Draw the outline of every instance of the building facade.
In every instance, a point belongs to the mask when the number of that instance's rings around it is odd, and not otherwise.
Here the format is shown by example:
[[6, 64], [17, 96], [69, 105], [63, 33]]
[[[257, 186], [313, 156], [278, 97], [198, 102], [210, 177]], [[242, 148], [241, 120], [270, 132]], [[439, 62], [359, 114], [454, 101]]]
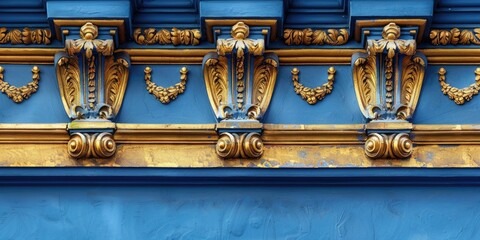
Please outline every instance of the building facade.
[[327, 0], [319, 1], [297, 0], [27, 0], [23, 1], [0, 1], [0, 92], [0, 239], [479, 239], [477, 228], [480, 214], [480, 148], [479, 101], [476, 97], [480, 89], [480, 2], [473, 0]]

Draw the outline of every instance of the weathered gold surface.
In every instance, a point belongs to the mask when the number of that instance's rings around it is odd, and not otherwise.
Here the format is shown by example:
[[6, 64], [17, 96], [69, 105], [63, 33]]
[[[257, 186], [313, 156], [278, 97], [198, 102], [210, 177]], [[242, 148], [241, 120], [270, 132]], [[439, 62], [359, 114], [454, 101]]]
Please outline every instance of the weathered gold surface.
[[145, 73], [145, 79], [147, 87], [146, 88], [149, 93], [154, 95], [156, 99], [163, 103], [163, 104], [167, 104], [176, 99], [180, 94], [184, 93], [186, 88], [187, 76], [188, 71], [186, 67], [182, 67], [180, 71], [180, 82], [172, 86], [165, 88], [161, 86], [156, 86], [158, 85], [151, 81], [151, 74], [152, 70], [150, 67], [146, 67], [144, 71]]
[[446, 82], [446, 72], [445, 68], [440, 68], [438, 73], [439, 75], [439, 80], [441, 87], [441, 91], [457, 104], [462, 106], [466, 102], [471, 100], [474, 96], [478, 94], [480, 89], [480, 68], [477, 68], [474, 73], [475, 73], [475, 83], [474, 83], [467, 87], [460, 89], [452, 86]]
[[312, 30], [310, 27], [305, 29], [285, 29], [283, 37], [284, 37], [284, 43], [287, 45], [325, 45], [323, 44], [332, 45], [342, 45], [348, 42], [349, 36], [347, 29], [328, 29], [327, 31], [319, 30]]
[[0, 91], [5, 94], [16, 103], [20, 103], [27, 99], [34, 93], [38, 90], [38, 86], [40, 78], [40, 70], [36, 65], [32, 69], [32, 81], [25, 85], [20, 87], [12, 86], [8, 82], [4, 81], [4, 74], [3, 76], [4, 68], [0, 65]]
[[450, 44], [455, 45], [459, 44], [466, 45], [471, 44], [480, 45], [480, 28], [475, 28], [472, 30], [461, 30], [457, 28], [453, 28], [450, 30], [440, 29], [430, 30], [430, 40], [433, 45], [446, 45]]
[[51, 31], [48, 29], [35, 29], [31, 30], [27, 27], [22, 30], [16, 29], [9, 30], [5, 27], [0, 27], [0, 44], [42, 44], [47, 45], [51, 43]]
[[67, 144], [69, 137], [66, 124], [0, 124], [0, 166], [79, 166], [182, 167], [386, 167], [480, 167], [480, 129], [478, 125], [414, 125], [410, 135], [414, 144], [412, 156], [407, 159], [382, 159], [370, 160], [364, 153], [365, 134], [363, 124], [351, 125], [291, 125], [265, 124], [262, 138], [264, 145], [262, 158], [256, 159], [232, 159], [225, 161], [216, 155], [215, 148], [217, 137], [214, 124], [116, 124], [117, 128], [115, 139], [117, 150], [115, 156], [104, 159], [87, 158], [77, 161], [68, 155]]
[[[0, 166], [108, 166], [131, 167], [235, 167], [286, 168], [323, 168], [328, 167], [332, 168], [351, 167], [480, 167], [480, 145], [462, 145], [440, 146], [436, 145], [416, 146], [411, 157], [403, 160], [397, 159], [388, 160], [382, 159], [371, 160], [365, 155], [363, 146], [359, 145], [342, 146], [326, 145], [265, 145], [262, 157], [258, 159], [231, 159], [226, 161], [217, 156], [215, 152], [215, 144], [203, 145], [192, 144], [188, 145], [170, 144], [117, 144], [117, 152], [114, 157], [103, 159], [86, 159], [77, 161], [68, 155], [65, 144], [0, 144]], [[33, 156], [32, 152], [38, 153]]]
[[293, 68], [291, 72], [292, 74], [292, 79], [294, 86], [294, 90], [296, 94], [301, 96], [303, 100], [307, 101], [310, 104], [315, 104], [320, 101], [332, 92], [333, 88], [335, 71], [334, 67], [330, 67], [328, 70], [328, 74], [327, 83], [323, 84], [321, 87], [317, 87], [313, 89], [308, 87], [303, 86], [299, 81], [298, 76], [300, 71], [296, 68]]
[[180, 45], [198, 45], [200, 42], [201, 34], [200, 30], [196, 29], [182, 29], [172, 28], [171, 31], [164, 29], [157, 30], [153, 28], [148, 28], [143, 30], [143, 33], [141, 28], [135, 28], [133, 35], [133, 40], [138, 44], [148, 45], [159, 44], [163, 45], [167, 44]]

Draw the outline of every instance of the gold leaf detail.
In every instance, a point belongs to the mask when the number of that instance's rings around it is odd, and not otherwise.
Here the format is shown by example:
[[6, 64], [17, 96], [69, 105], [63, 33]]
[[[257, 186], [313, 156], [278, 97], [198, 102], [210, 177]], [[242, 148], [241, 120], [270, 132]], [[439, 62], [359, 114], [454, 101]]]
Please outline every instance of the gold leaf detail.
[[220, 107], [228, 104], [228, 68], [227, 61], [226, 57], [220, 56], [217, 58], [211, 58], [206, 61], [204, 67], [204, 77], [208, 95], [213, 109], [215, 109], [215, 111], [217, 118], [225, 117], [222, 112]]
[[78, 61], [77, 57], [66, 58], [68, 57], [63, 57], [58, 60], [56, 72], [59, 86], [60, 93], [65, 110], [69, 114], [74, 106], [80, 106], [81, 102], [80, 97], [80, 73]]
[[126, 59], [120, 58], [115, 60], [113, 56], [105, 57], [105, 84], [104, 82], [105, 90], [105, 103], [112, 107], [113, 113], [115, 115], [117, 115], [119, 111], [123, 101], [123, 97], [126, 89], [128, 79], [129, 71], [128, 67], [130, 67]]
[[159, 44], [163, 45], [167, 44], [180, 45], [192, 45], [194, 46], [200, 43], [201, 34], [200, 30], [196, 29], [180, 29], [174, 28], [170, 31], [163, 29], [157, 30], [153, 28], [148, 28], [143, 30], [143, 34], [141, 28], [135, 28], [133, 36], [134, 36], [134, 40], [137, 44], [148, 45]]
[[377, 82], [376, 65], [376, 58], [373, 56], [369, 56], [366, 58], [359, 57], [354, 63], [353, 70], [353, 74], [354, 86], [360, 108], [365, 117], [370, 118], [374, 118], [379, 117], [371, 114], [369, 108], [376, 105], [376, 86]]
[[304, 29], [285, 29], [283, 37], [286, 45], [325, 45], [323, 44], [332, 45], [342, 45], [348, 42], [349, 35], [347, 29], [328, 29], [327, 31], [319, 30], [313, 30], [309, 28]]
[[278, 62], [270, 58], [259, 57], [255, 59], [254, 66], [253, 93], [252, 91], [252, 103], [259, 107], [260, 113], [258, 114], [254, 111], [252, 111], [252, 118], [258, 118], [259, 114], [263, 115], [269, 104], [272, 96], [278, 72]]
[[16, 87], [9, 84], [8, 82], [4, 81], [4, 77], [3, 72], [4, 72], [4, 68], [0, 66], [0, 90], [16, 103], [20, 103], [27, 99], [34, 93], [38, 90], [39, 85], [38, 85], [40, 77], [39, 76], [40, 69], [36, 66], [35, 65], [32, 69], [33, 76], [32, 77], [32, 81], [30, 82], [26, 85], [20, 87]]
[[144, 71], [145, 73], [145, 80], [147, 85], [147, 89], [149, 93], [154, 95], [156, 99], [157, 99], [164, 104], [168, 104], [173, 100], [177, 98], [177, 96], [185, 91], [187, 79], [187, 75], [188, 71], [186, 67], [182, 67], [180, 71], [181, 76], [180, 77], [180, 82], [172, 86], [165, 88], [157, 85], [151, 81], [151, 74], [152, 70], [150, 67], [146, 67]]
[[461, 89], [453, 87], [450, 84], [446, 83], [446, 72], [445, 68], [440, 68], [438, 73], [439, 75], [439, 79], [442, 91], [444, 95], [446, 95], [458, 105], [462, 105], [466, 102], [472, 100], [473, 96], [477, 95], [480, 89], [480, 68], [478, 68], [474, 71], [475, 75], [475, 82], [469, 86]]
[[310, 104], [315, 104], [323, 99], [327, 95], [331, 93], [333, 89], [335, 70], [333, 66], [328, 69], [328, 82], [324, 84], [320, 87], [312, 88], [306, 87], [299, 83], [298, 75], [300, 71], [296, 68], [292, 68], [292, 79], [294, 86], [294, 91]]
[[402, 64], [403, 68], [402, 70], [401, 87], [401, 95], [400, 100], [401, 104], [407, 107], [408, 112], [402, 114], [400, 118], [405, 119], [411, 117], [410, 114], [414, 112], [417, 104], [423, 82], [424, 75], [425, 69], [425, 63], [423, 59], [419, 57], [415, 57], [411, 58], [405, 57]]

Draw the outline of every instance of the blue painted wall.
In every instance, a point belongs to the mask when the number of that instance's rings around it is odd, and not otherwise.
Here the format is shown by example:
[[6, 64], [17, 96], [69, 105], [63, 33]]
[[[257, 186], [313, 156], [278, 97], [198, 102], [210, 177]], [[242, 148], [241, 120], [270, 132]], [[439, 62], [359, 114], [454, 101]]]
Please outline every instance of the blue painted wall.
[[362, 169], [286, 170], [275, 171], [262, 169], [252, 170], [216, 170], [120, 169], [58, 169], [0, 169], [0, 239], [391, 239], [479, 239], [480, 233], [477, 229], [480, 218], [479, 170], [391, 169]]

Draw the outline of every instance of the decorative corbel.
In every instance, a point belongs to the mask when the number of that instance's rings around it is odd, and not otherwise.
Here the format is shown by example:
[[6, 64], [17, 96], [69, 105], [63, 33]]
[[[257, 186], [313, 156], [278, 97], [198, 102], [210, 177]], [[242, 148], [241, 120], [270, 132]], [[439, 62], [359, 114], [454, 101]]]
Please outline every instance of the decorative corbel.
[[416, 52], [416, 41], [410, 36], [405, 39], [401, 33], [401, 28], [394, 23], [390, 23], [383, 28], [381, 39], [367, 39], [367, 53], [355, 53], [352, 58], [353, 79], [357, 100], [361, 111], [366, 118], [371, 121], [367, 126], [367, 140], [365, 144], [365, 153], [372, 158], [405, 158], [411, 156], [413, 145], [408, 134], [411, 130], [411, 125], [408, 121], [413, 115], [419, 98], [427, 62], [424, 55]]
[[124, 53], [113, 53], [114, 43], [112, 39], [97, 39], [99, 33], [98, 26], [88, 22], [80, 28], [79, 38], [70, 38], [65, 40], [66, 52], [58, 53], [55, 58], [56, 72], [62, 101], [67, 115], [73, 120], [68, 127], [71, 137], [68, 147], [69, 155], [75, 158], [107, 158], [114, 155], [116, 147], [113, 137], [115, 125], [112, 121], [118, 113], [121, 107], [128, 80], [130, 60], [128, 55]]
[[223, 158], [259, 158], [263, 152], [263, 144], [261, 136], [263, 126], [260, 121], [268, 108], [274, 90], [278, 69], [278, 57], [274, 54], [264, 54], [265, 43], [263, 38], [255, 39], [249, 39], [250, 29], [244, 22], [238, 22], [232, 27], [231, 34], [232, 38], [217, 40], [217, 51], [206, 55], [203, 61], [203, 72], [208, 95], [213, 110], [218, 120], [217, 131], [220, 136], [216, 148], [217, 154]]

